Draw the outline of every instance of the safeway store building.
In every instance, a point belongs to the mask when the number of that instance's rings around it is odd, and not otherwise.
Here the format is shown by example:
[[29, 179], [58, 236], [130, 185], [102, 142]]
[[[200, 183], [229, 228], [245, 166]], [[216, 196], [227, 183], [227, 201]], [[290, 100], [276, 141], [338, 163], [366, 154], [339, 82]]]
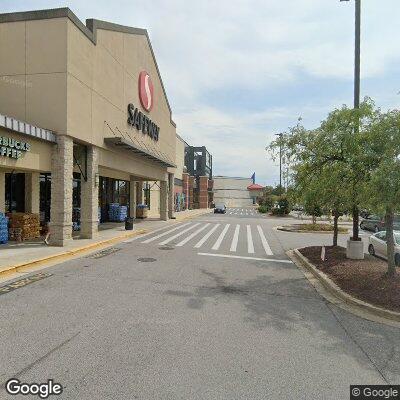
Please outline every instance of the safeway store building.
[[125, 206], [131, 216], [135, 216], [136, 205], [143, 202], [143, 182], [159, 182], [159, 197], [156, 201], [160, 219], [166, 220], [174, 215], [174, 178], [176, 150], [176, 127], [171, 116], [171, 110], [147, 32], [143, 30], [91, 19], [84, 24], [67, 8], [49, 10], [0, 14], [0, 212], [38, 213], [42, 222], [50, 221], [51, 244], [62, 246], [72, 239], [73, 221], [79, 218], [81, 237], [92, 238], [97, 235], [99, 222], [108, 221], [110, 205], [117, 204]]

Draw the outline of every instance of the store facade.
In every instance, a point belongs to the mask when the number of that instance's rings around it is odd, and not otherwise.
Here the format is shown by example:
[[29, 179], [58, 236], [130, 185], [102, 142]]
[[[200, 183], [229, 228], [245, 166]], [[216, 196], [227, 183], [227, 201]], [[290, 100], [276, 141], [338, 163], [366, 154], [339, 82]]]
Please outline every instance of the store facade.
[[143, 203], [147, 185], [156, 183], [158, 188], [157, 208], [159, 217], [164, 220], [174, 216], [174, 179], [176, 151], [176, 128], [171, 116], [171, 111], [148, 35], [145, 30], [122, 26], [98, 20], [87, 20], [85, 25], [67, 8], [40, 11], [0, 14], [0, 49], [3, 55], [0, 59], [0, 161], [0, 212], [38, 213], [42, 223], [49, 222], [51, 244], [62, 246], [72, 239], [72, 229], [79, 230], [82, 238], [93, 238], [97, 235], [99, 223], [114, 220], [123, 220], [126, 215], [135, 216], [137, 205]]

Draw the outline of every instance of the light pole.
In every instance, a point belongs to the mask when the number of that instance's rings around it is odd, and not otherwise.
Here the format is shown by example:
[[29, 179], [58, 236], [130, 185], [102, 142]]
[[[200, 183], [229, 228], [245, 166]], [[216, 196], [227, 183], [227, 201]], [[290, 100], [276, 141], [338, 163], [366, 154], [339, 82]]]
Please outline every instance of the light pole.
[[[361, 60], [361, 0], [355, 0], [355, 51], [354, 74], [354, 109], [359, 109], [360, 105], [360, 82]], [[353, 208], [353, 241], [359, 241], [359, 210], [357, 204]], [[356, 125], [356, 131], [358, 132], [359, 128], [359, 124]], [[342, 1], [351, 1], [349, 0], [339, 0]]]
[[282, 141], [283, 133], [279, 133], [274, 135], [279, 137], [279, 138], [280, 144], [279, 142], [280, 150], [280, 195], [282, 195]]

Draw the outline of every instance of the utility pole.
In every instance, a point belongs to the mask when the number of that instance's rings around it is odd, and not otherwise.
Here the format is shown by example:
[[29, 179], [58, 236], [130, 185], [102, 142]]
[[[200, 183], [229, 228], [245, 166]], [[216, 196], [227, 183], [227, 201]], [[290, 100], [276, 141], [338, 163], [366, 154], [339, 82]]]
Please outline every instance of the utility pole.
[[[361, 0], [355, 0], [355, 51], [354, 74], [354, 109], [360, 109], [360, 92], [361, 50]], [[354, 205], [353, 210], [353, 241], [359, 241], [359, 210], [357, 205]], [[356, 133], [360, 132], [359, 131], [359, 124], [357, 124], [356, 129]], [[349, 0], [339, 0], [342, 1], [351, 1]]]

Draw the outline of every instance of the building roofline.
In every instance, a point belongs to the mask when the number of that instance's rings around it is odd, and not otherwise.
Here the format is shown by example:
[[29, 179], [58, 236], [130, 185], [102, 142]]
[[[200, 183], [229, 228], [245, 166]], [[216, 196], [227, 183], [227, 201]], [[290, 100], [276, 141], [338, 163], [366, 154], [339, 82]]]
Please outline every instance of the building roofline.
[[234, 177], [228, 176], [214, 175], [213, 178], [229, 179], [244, 180], [251, 180], [251, 177], [248, 178], [244, 177]]
[[48, 9], [30, 11], [6, 13], [0, 14], [0, 23], [27, 21], [38, 20], [61, 18], [67, 18], [76, 25], [78, 29], [95, 45], [97, 45], [97, 29], [107, 30], [112, 31], [138, 35], [142, 35], [146, 36], [161, 84], [170, 114], [170, 122], [176, 129], [176, 124], [172, 119], [172, 111], [161, 75], [150, 39], [146, 29], [130, 27], [95, 19], [86, 19], [86, 25], [67, 7], [62, 8]]

